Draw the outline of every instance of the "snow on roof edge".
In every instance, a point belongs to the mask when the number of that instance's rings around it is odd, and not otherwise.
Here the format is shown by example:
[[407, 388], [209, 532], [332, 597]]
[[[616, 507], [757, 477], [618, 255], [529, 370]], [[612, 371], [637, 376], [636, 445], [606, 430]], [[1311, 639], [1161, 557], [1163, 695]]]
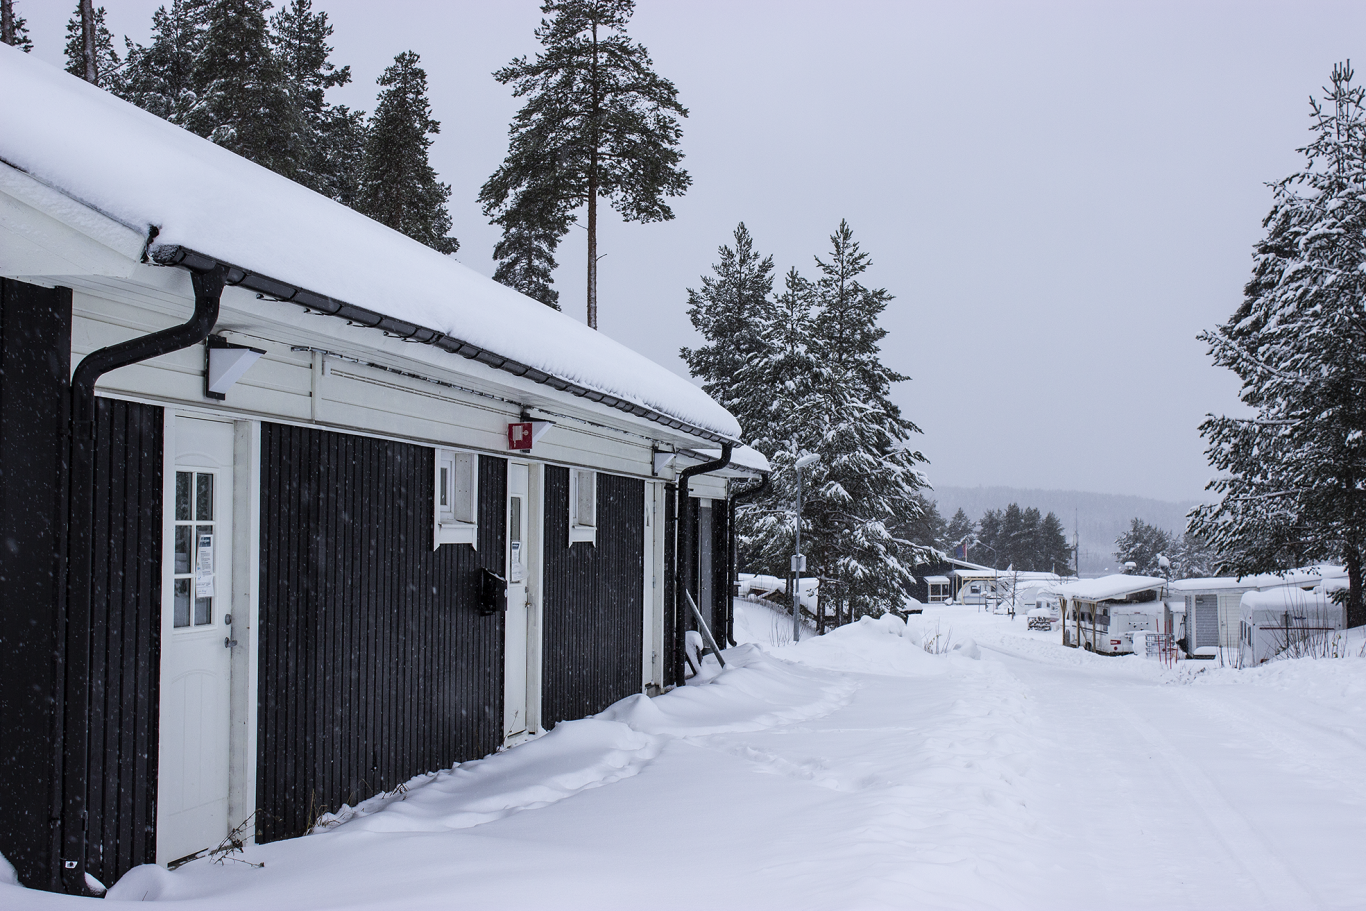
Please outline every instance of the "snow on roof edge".
[[717, 439], [738, 442], [741, 431], [733, 416], [691, 382], [616, 341], [352, 210], [150, 114], [48, 64], [7, 47], [0, 50], [0, 123], [0, 159], [89, 209], [125, 225], [157, 228], [160, 245], [183, 247], [305, 290], [452, 337], [572, 384], [679, 421], [682, 432], [706, 431]]
[[1053, 589], [1056, 594], [1088, 601], [1099, 601], [1122, 597], [1152, 588], [1161, 588], [1167, 584], [1164, 579], [1123, 574], [1112, 574], [1108, 576], [1062, 584]]

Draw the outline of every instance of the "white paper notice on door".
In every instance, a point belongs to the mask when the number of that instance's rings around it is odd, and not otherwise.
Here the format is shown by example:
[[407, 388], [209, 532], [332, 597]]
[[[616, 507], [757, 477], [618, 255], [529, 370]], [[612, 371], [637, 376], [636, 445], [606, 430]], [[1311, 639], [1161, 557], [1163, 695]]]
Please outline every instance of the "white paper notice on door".
[[513, 583], [519, 583], [523, 581], [524, 577], [524, 571], [521, 550], [522, 545], [521, 542], [515, 541], [510, 544], [511, 549], [510, 562], [509, 581]]
[[195, 585], [197, 598], [214, 597], [214, 579], [213, 536], [210, 532], [198, 535], [197, 540], [195, 568]]

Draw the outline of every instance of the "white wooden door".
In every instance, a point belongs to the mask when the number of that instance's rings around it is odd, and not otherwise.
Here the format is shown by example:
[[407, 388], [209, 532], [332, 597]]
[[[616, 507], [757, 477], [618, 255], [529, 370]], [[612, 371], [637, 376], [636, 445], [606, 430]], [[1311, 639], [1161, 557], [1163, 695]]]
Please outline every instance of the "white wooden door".
[[167, 486], [166, 592], [163, 596], [161, 643], [160, 741], [157, 835], [157, 862], [166, 863], [218, 845], [228, 833], [231, 622], [233, 424], [179, 417], [170, 426], [174, 449], [174, 470]]
[[505, 693], [504, 714], [505, 736], [511, 737], [526, 731], [528, 694], [527, 680], [528, 658], [528, 578], [531, 570], [528, 550], [529, 538], [529, 466], [525, 463], [508, 463], [507, 546], [506, 558], [507, 598], [505, 652]]

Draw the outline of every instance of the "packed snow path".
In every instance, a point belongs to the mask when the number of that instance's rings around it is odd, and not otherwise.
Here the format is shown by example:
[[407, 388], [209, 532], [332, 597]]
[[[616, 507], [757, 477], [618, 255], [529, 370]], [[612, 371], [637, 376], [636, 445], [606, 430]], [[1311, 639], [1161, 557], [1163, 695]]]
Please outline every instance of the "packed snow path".
[[[200, 860], [173, 872], [139, 867], [113, 889], [110, 899], [183, 901], [186, 908], [727, 908], [1359, 908], [1366, 895], [1358, 854], [1366, 839], [1366, 659], [1285, 662], [1248, 672], [1188, 663], [1174, 671], [1134, 658], [1108, 659], [1060, 647], [1055, 634], [1025, 632], [1023, 621], [946, 607], [911, 621], [866, 622], [795, 647], [781, 644], [784, 624], [762, 608], [740, 603], [740, 632], [754, 644], [728, 651], [730, 669], [706, 668], [710, 681], [651, 701], [639, 696], [503, 754], [411, 782], [408, 791], [345, 811], [322, 833], [248, 850], [245, 859], [266, 862], [264, 870]], [[80, 900], [0, 886], [0, 908], [70, 908]], [[933, 656], [919, 647], [925, 631], [965, 647]]]

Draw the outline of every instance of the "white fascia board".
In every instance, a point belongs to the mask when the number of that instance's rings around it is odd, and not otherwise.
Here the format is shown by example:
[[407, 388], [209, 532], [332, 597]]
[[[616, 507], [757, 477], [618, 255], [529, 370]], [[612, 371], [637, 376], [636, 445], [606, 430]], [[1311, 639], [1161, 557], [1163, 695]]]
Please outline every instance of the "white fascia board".
[[25, 279], [56, 279], [63, 276], [86, 275], [130, 277], [138, 265], [146, 239], [146, 235], [68, 197], [14, 168], [0, 162], [0, 274]]

